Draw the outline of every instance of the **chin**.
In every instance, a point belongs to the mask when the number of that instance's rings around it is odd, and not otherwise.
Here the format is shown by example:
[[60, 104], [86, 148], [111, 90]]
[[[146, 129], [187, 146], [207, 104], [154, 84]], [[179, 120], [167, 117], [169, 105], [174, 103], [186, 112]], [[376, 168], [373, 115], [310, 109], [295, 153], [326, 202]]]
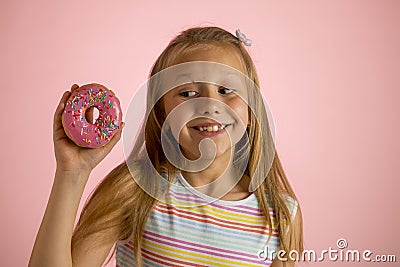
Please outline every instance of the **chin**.
[[201, 156], [203, 160], [213, 160], [221, 157], [230, 154], [230, 148], [217, 148], [217, 150], [215, 156], [214, 155], [214, 146], [204, 146], [203, 148], [203, 152], [201, 155], [200, 152], [197, 148], [196, 150], [197, 150], [194, 154], [192, 150], [191, 153], [184, 153], [184, 155], [187, 159], [192, 160], [198, 160]]
[[206, 159], [212, 159], [219, 158], [225, 156], [230, 156], [227, 154], [230, 154], [230, 148], [224, 148], [218, 149], [217, 147], [217, 151], [214, 158], [213, 150], [211, 150], [208, 154], [207, 152], [203, 153], [203, 158]]

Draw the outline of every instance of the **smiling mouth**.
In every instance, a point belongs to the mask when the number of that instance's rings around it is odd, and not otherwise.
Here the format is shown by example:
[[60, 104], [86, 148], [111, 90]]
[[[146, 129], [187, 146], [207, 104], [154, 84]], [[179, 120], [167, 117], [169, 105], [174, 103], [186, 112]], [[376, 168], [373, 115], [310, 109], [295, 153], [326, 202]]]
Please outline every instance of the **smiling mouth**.
[[196, 126], [192, 127], [192, 128], [197, 130], [201, 132], [218, 132], [223, 130], [228, 126], [231, 124], [223, 124], [225, 125], [217, 124], [213, 124], [215, 125], [210, 125]]

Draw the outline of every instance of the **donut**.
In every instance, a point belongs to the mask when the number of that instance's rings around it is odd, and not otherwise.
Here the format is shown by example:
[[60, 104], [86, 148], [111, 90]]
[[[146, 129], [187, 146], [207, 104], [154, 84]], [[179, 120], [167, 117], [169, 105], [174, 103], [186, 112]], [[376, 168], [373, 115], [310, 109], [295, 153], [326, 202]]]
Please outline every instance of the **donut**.
[[[115, 95], [113, 91], [100, 84], [92, 83], [80, 87], [73, 91], [66, 104], [62, 116], [62, 125], [67, 136], [77, 145], [81, 147], [92, 148], [102, 147], [108, 143], [119, 129], [121, 124], [122, 114], [119, 100]], [[99, 110], [99, 116], [93, 124], [87, 121], [85, 115], [88, 108], [93, 106]]]

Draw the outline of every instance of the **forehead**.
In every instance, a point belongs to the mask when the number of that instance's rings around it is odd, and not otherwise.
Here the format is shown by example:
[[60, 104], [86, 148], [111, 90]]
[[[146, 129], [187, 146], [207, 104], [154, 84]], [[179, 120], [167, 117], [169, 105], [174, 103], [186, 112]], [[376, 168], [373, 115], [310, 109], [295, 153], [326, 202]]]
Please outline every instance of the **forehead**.
[[238, 49], [229, 44], [219, 45], [208, 44], [198, 48], [192, 49], [188, 52], [183, 53], [177, 56], [174, 61], [174, 65], [177, 64], [196, 61], [205, 61], [214, 62], [226, 65], [231, 67], [244, 74], [246, 73], [244, 65], [243, 60]]
[[162, 70], [151, 78], [151, 82], [156, 101], [161, 98], [164, 94], [167, 94], [182, 85], [189, 83], [207, 83], [220, 85], [228, 88], [237, 89], [236, 93], [245, 96], [247, 86], [245, 86], [248, 79], [240, 52], [233, 45], [216, 46], [207, 44], [200, 47], [192, 48], [178, 55], [174, 60], [170, 67]]

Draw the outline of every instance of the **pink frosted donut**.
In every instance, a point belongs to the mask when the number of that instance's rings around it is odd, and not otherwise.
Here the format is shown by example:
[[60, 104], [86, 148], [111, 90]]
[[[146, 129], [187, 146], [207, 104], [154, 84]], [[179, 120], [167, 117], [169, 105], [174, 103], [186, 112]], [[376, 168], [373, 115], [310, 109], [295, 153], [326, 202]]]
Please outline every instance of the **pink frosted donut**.
[[[99, 84], [89, 84], [80, 87], [73, 92], [67, 102], [62, 117], [62, 123], [67, 136], [79, 146], [90, 148], [95, 148], [103, 146], [109, 142], [120, 127], [122, 115], [119, 99], [115, 96], [114, 92]], [[87, 109], [93, 106], [99, 110], [99, 116], [93, 124], [87, 121], [85, 115]]]

